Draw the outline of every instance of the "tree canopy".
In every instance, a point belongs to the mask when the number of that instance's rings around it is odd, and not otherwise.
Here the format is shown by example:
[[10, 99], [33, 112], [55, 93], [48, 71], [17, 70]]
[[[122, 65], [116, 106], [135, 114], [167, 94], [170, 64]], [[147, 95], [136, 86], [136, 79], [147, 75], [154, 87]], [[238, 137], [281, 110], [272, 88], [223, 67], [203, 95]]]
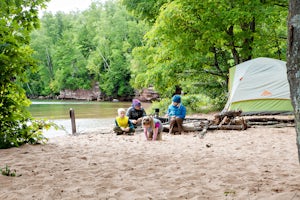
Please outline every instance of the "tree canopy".
[[[168, 96], [174, 92], [176, 87], [182, 88], [185, 93], [203, 93], [214, 99], [224, 96], [227, 90], [227, 81], [229, 68], [249, 59], [262, 56], [280, 59], [285, 59], [286, 45], [286, 29], [287, 5], [280, 1], [276, 2], [255, 0], [251, 1], [207, 1], [185, 0], [176, 0], [172, 1], [168, 1], [160, 7], [160, 11], [151, 29], [145, 36], [145, 45], [134, 49], [133, 55], [132, 68], [133, 77], [132, 81], [133, 87], [146, 87], [151, 84], [163, 95]], [[122, 2], [130, 7], [133, 1], [128, 0]], [[143, 1], [138, 1], [142, 4]]]
[[31, 81], [26, 89], [28, 94], [36, 95], [57, 95], [61, 90], [68, 89], [90, 89], [95, 82], [99, 82], [100, 89], [104, 94], [110, 98], [117, 98], [134, 95], [134, 91], [130, 83], [130, 67], [131, 53], [134, 48], [141, 45], [143, 35], [147, 27], [142, 21], [138, 23], [137, 19], [128, 13], [125, 7], [114, 1], [109, 1], [103, 4], [99, 1], [94, 1], [88, 10], [81, 12], [77, 12], [65, 13], [59, 12], [55, 14], [47, 13], [41, 18], [41, 28], [32, 33], [32, 41], [31, 45], [35, 52], [35, 57], [39, 62], [39, 70], [38, 74], [28, 74]]
[[282, 0], [272, 1], [262, 0], [246, 1], [228, 1], [164, 0], [123, 0], [121, 1], [108, 1], [104, 4], [98, 1], [94, 1], [90, 8], [83, 12], [45, 14], [41, 20], [42, 24], [40, 29], [32, 34], [32, 47], [36, 51], [35, 58], [39, 60], [39, 74], [30, 74], [30, 83], [25, 87], [28, 94], [39, 95], [55, 95], [64, 89], [90, 88], [95, 82], [99, 82], [101, 91], [111, 98], [118, 98], [133, 95], [134, 89], [140, 89], [151, 86], [163, 97], [168, 97], [174, 93], [176, 89], [180, 89], [185, 93], [206, 95], [215, 100], [218, 105], [222, 106], [226, 99], [228, 72], [230, 67], [255, 57], [265, 56], [284, 60], [286, 56], [286, 32], [287, 2]]
[[33, 51], [29, 46], [30, 36], [30, 32], [39, 26], [38, 13], [40, 6], [44, 6], [45, 0], [28, 1], [26, 0], [17, 0], [15, 1], [0, 1], [0, 8], [0, 72], [1, 76], [0, 81], [0, 148], [11, 146], [17, 146], [22, 143], [27, 142], [26, 139], [30, 133], [30, 127], [27, 123], [30, 115], [25, 108], [31, 103], [26, 97], [26, 93], [19, 84], [26, 82], [26, 78], [22, 75], [27, 71], [34, 71], [36, 66], [35, 62], [32, 56]]

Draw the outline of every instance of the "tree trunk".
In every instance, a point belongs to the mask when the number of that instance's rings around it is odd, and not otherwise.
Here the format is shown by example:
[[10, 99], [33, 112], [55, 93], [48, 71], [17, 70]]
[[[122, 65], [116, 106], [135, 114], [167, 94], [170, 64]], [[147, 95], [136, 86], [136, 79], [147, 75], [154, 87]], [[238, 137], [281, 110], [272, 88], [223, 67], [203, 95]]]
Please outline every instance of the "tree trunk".
[[287, 61], [287, 74], [290, 86], [291, 99], [294, 110], [295, 120], [296, 137], [296, 141], [298, 149], [298, 158], [300, 164], [300, 0], [290, 0], [289, 3], [288, 31], [288, 38]]

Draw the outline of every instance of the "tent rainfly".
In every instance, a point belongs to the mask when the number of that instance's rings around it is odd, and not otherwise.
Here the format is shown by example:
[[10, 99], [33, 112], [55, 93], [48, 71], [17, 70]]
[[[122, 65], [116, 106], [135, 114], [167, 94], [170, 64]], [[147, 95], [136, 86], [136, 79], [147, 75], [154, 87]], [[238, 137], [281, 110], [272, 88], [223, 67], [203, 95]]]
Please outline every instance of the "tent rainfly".
[[292, 114], [293, 109], [290, 98], [290, 90], [287, 75], [286, 62], [280, 60], [269, 58], [260, 57], [255, 59], [250, 60], [237, 65], [229, 69], [229, 82], [228, 86], [229, 96], [228, 100], [223, 111], [233, 111], [242, 110], [242, 115], [260, 115], [283, 114]]

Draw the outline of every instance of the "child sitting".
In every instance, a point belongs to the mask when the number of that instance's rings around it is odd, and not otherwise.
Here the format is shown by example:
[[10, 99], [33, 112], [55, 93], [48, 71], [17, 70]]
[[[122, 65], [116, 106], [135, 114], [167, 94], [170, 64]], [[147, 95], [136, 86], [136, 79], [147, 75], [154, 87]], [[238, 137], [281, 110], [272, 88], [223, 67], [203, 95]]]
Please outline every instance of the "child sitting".
[[120, 135], [124, 134], [133, 135], [135, 131], [134, 127], [132, 123], [126, 115], [125, 117], [126, 112], [124, 108], [119, 108], [118, 111], [118, 115], [115, 120], [115, 125], [116, 125], [113, 130], [116, 134], [116, 135]]
[[161, 140], [162, 138], [162, 134], [163, 126], [160, 120], [153, 118], [150, 116], [145, 116], [142, 121], [142, 125], [144, 129], [144, 133], [146, 137], [147, 140], [153, 140], [153, 141], [157, 140]]

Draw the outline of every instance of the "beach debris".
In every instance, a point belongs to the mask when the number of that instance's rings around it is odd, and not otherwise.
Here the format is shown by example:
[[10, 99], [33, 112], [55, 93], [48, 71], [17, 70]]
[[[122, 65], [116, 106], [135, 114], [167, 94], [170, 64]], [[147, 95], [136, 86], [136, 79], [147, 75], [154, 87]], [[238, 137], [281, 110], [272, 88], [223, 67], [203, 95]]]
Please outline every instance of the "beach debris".
[[[213, 120], [209, 120], [204, 118], [188, 118], [184, 120], [183, 127], [184, 131], [191, 132], [197, 132], [192, 136], [197, 137], [202, 140], [205, 136], [208, 130], [236, 130], [241, 131], [251, 127], [260, 126], [267, 126], [275, 128], [280, 128], [290, 126], [294, 126], [294, 119], [289, 119], [277, 118], [266, 116], [258, 116], [254, 118], [246, 118], [246, 116], [242, 116], [242, 110], [238, 110], [236, 111], [232, 111], [222, 112], [215, 115]], [[163, 131], [165, 132], [169, 132], [169, 125], [167, 119], [162, 119], [164, 128]], [[176, 132], [176, 126], [172, 129]]]
[[208, 143], [206, 145], [207, 149], [208, 148], [212, 147], [212, 144]]

